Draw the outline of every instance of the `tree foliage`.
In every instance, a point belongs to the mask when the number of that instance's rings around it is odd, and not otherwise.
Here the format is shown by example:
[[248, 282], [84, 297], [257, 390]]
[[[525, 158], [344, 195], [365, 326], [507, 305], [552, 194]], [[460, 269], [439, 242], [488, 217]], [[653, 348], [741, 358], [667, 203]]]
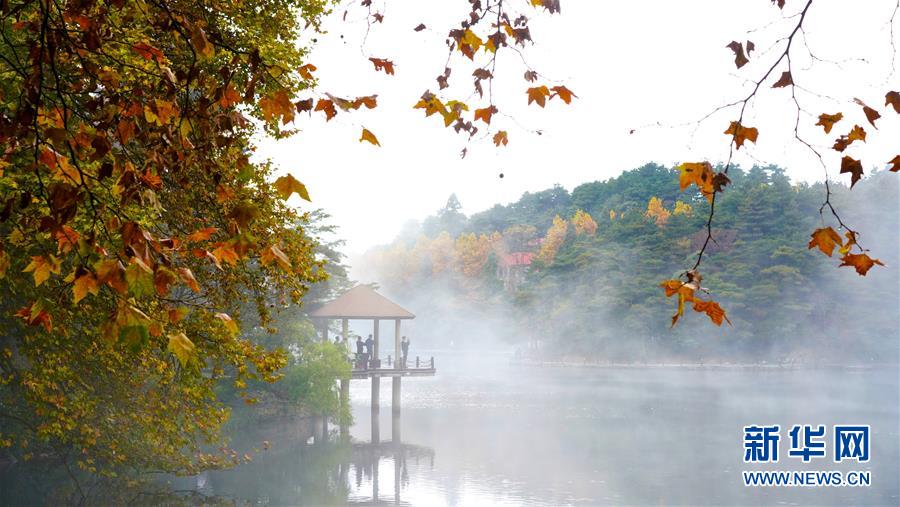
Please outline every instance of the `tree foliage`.
[[[824, 184], [792, 183], [778, 167], [732, 168], [730, 191], [719, 197], [715, 241], [707, 247], [708, 276], [686, 282], [675, 277], [684, 261], [694, 258], [705, 240], [709, 201], [699, 193], [685, 203], [676, 182], [680, 171], [650, 164], [608, 180], [583, 183], [569, 192], [552, 189], [556, 199], [534, 199], [535, 193], [527, 193], [517, 201], [474, 214], [465, 223], [461, 235], [490, 235], [500, 229], [502, 237], [479, 278], [464, 277], [461, 265], [436, 277], [430, 268], [429, 237], [410, 234], [369, 253], [363, 266], [384, 283], [384, 289], [402, 301], [428, 308], [428, 302], [458, 310], [431, 316], [434, 321], [451, 320], [453, 314], [504, 316], [495, 332], [517, 344], [544, 343], [544, 355], [568, 354], [617, 361], [773, 361], [876, 362], [884, 360], [884, 337], [895, 334], [898, 278], [896, 271], [871, 269], [865, 279], [852, 270], [833, 270], [834, 261], [818, 252], [820, 243], [838, 257], [848, 238], [829, 234], [810, 250], [808, 230], [816, 226], [816, 212]], [[886, 217], [881, 208], [900, 204], [900, 185], [891, 172], [879, 172], [858, 183], [852, 191], [845, 185], [833, 185], [834, 201], [859, 218], [860, 229], [888, 254], [885, 264], [898, 263], [896, 248], [889, 245], [898, 224], [896, 214]], [[537, 255], [554, 225], [554, 216], [574, 222], [580, 211], [600, 218], [596, 235], [576, 234], [570, 226], [550, 263], [534, 258], [518, 286], [505, 285], [499, 280], [505, 273], [496, 269], [504, 252], [526, 252]], [[673, 212], [663, 226], [646, 214], [647, 204], [655, 196], [666, 209], [690, 208], [692, 212]], [[668, 300], [675, 308], [667, 315], [658, 309]], [[473, 326], [472, 322], [461, 321], [460, 330]], [[678, 316], [678, 326], [671, 328], [673, 314]], [[657, 280], [672, 280], [660, 288]], [[715, 294], [715, 303], [710, 302], [709, 289]], [[722, 327], [708, 327], [706, 319]], [[695, 312], [704, 319], [689, 319]], [[403, 277], [393, 277], [402, 267]]]
[[3, 147], [0, 174], [0, 287], [3, 293], [0, 344], [0, 439], [22, 459], [53, 452], [67, 465], [112, 474], [123, 467], [184, 472], [233, 462], [229, 454], [202, 452], [201, 443], [214, 441], [228, 411], [215, 398], [214, 387], [225, 380], [240, 389], [251, 379], [275, 381], [286, 361], [285, 351], [268, 350], [241, 335], [242, 303], [265, 322], [271, 307], [299, 301], [310, 284], [323, 279], [322, 262], [313, 254], [314, 239], [304, 232], [305, 215], [294, 212], [283, 200], [295, 193], [308, 200], [306, 188], [291, 175], [272, 181], [272, 166], [254, 159], [251, 136], [259, 124], [276, 137], [290, 133], [283, 126], [297, 111], [289, 98], [312, 83], [303, 48], [295, 43], [305, 24], [314, 30], [326, 6], [317, 0], [252, 2], [100, 1], [36, 1], [3, 2], [0, 53], [0, 141]]

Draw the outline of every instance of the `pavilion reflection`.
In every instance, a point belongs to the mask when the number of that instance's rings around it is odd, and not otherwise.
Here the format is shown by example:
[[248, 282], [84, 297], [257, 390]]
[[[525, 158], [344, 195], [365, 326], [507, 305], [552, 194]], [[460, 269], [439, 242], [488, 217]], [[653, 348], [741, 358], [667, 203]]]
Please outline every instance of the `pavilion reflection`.
[[[392, 419], [392, 440], [382, 442], [378, 437], [378, 425], [377, 418], [373, 420], [373, 442], [349, 442], [350, 452], [346, 455], [349, 459], [339, 465], [340, 482], [349, 486], [353, 480], [352, 494], [348, 495], [347, 503], [354, 505], [411, 505], [402, 500], [402, 492], [408, 488], [410, 480], [409, 464], [417, 468], [424, 465], [433, 468], [435, 453], [433, 448], [401, 442], [401, 425], [398, 413]], [[384, 472], [382, 464], [393, 464], [392, 491], [384, 494], [381, 474]]]

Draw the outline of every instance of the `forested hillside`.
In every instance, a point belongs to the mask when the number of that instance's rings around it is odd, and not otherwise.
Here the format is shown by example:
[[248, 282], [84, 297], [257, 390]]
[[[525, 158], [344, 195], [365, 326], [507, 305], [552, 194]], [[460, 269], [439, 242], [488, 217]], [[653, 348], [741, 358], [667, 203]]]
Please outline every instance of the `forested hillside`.
[[[421, 339], [437, 344], [486, 338], [479, 328], [543, 357], [587, 357], [617, 361], [658, 361], [893, 362], [897, 361], [898, 249], [898, 186], [895, 175], [879, 171], [857, 184], [851, 200], [846, 187], [832, 185], [833, 199], [859, 227], [861, 245], [876, 250], [884, 263], [861, 278], [850, 268], [834, 269], [839, 261], [808, 249], [809, 231], [822, 226], [819, 210], [824, 192], [820, 184], [792, 183], [782, 168], [757, 166], [749, 170], [731, 169], [732, 186], [717, 199], [714, 239], [704, 259], [704, 285], [726, 310], [732, 325], [712, 326], [705, 316], [690, 311], [675, 329], [670, 326], [674, 303], [667, 300], [658, 284], [691, 264], [704, 239], [708, 200], [679, 191], [677, 170], [650, 164], [608, 180], [581, 184], [570, 192], [558, 186], [535, 193], [525, 193], [518, 201], [466, 216], [454, 194], [443, 209], [419, 223], [410, 223], [393, 243], [367, 252], [359, 271], [381, 284], [385, 292], [423, 313]], [[479, 322], [461, 319], [460, 314], [483, 316]]]

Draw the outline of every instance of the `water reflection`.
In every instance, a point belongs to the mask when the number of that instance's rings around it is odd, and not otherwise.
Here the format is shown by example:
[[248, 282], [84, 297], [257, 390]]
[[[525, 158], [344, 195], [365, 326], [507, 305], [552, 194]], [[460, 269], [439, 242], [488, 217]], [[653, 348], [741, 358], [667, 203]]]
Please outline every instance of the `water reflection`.
[[363, 443], [351, 444], [351, 462], [341, 465], [342, 481], [346, 483], [349, 475], [353, 477], [353, 486], [347, 498], [347, 503], [355, 505], [414, 505], [403, 499], [403, 494], [410, 486], [410, 467], [418, 469], [423, 467], [434, 469], [434, 449], [422, 446], [392, 442], [379, 444]]
[[[328, 442], [306, 443], [308, 436], [284, 424], [276, 425], [274, 433], [242, 438], [246, 441], [270, 440], [272, 448], [257, 454], [254, 463], [207, 475], [202, 492], [261, 505], [519, 505], [542, 506], [573, 505], [898, 505], [900, 417], [897, 404], [898, 380], [897, 369], [842, 369], [538, 368], [515, 367], [493, 356], [481, 362], [464, 358], [445, 359], [441, 375], [404, 384], [402, 416], [394, 418], [390, 408], [372, 412], [369, 383], [354, 381], [350, 386], [354, 423], [349, 431], [352, 441], [341, 440], [339, 428], [331, 428]], [[870, 488], [745, 488], [740, 481], [742, 463], [741, 428], [745, 423], [811, 423], [829, 426], [850, 421], [872, 425], [872, 462], [856, 468], [872, 471], [873, 482]], [[854, 464], [815, 462], [806, 465], [787, 461], [772, 469], [851, 469]]]
[[253, 462], [231, 470], [207, 472], [192, 478], [173, 479], [173, 487], [193, 489], [212, 498], [243, 501], [252, 500], [255, 504], [269, 505], [419, 505], [403, 498], [410, 487], [411, 469], [426, 473], [434, 468], [435, 452], [431, 447], [401, 442], [402, 419], [395, 414], [391, 422], [391, 439], [384, 441], [379, 440], [379, 417], [373, 417], [371, 428], [376, 442], [349, 441], [341, 438], [342, 432], [337, 428], [332, 428], [324, 441], [319, 434], [304, 440], [305, 433], [286, 440], [283, 433], [280, 441], [275, 441], [269, 450], [258, 453]]

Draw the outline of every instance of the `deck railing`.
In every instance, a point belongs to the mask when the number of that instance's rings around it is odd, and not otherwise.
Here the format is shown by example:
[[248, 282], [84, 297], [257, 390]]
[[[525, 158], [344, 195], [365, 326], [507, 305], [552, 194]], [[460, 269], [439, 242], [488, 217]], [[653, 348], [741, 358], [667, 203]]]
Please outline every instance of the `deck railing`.
[[355, 372], [385, 370], [389, 370], [393, 371], [398, 370], [435, 370], [435, 361], [433, 355], [426, 360], [416, 356], [414, 361], [409, 359], [405, 360], [395, 361], [390, 354], [384, 359], [367, 359], [355, 358], [351, 359], [352, 370]]

